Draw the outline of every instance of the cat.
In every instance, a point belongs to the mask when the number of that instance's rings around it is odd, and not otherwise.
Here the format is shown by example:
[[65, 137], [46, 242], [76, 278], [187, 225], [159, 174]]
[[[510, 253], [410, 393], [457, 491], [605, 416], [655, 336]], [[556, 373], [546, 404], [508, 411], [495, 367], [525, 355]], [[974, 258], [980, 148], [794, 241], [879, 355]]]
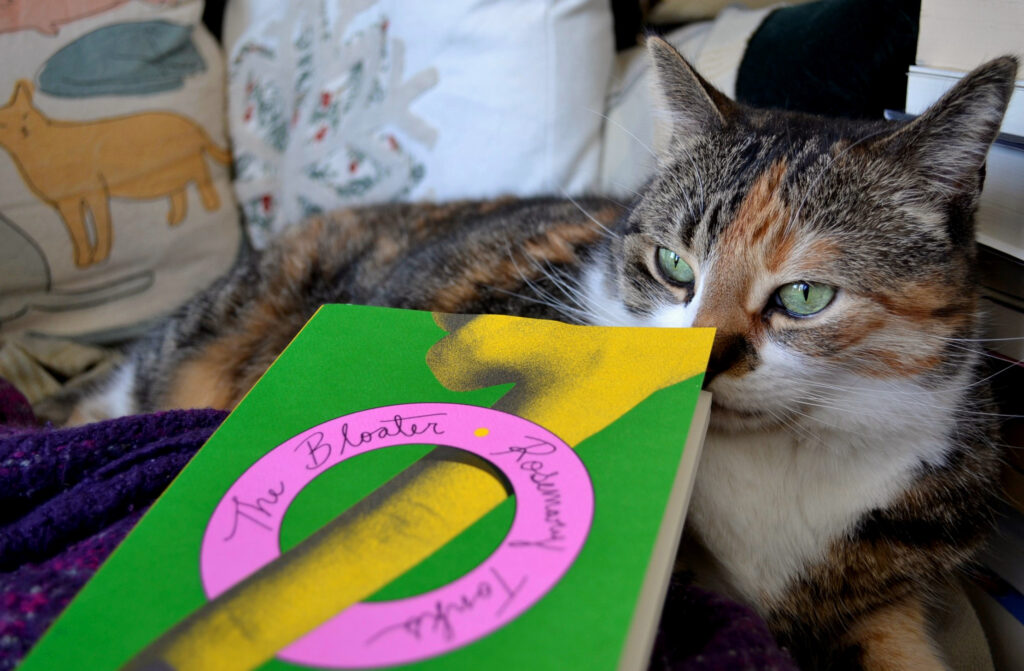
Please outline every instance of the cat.
[[673, 131], [654, 175], [628, 206], [600, 198], [536, 198], [438, 204], [381, 205], [329, 214], [286, 232], [266, 251], [249, 253], [236, 268], [141, 343], [109, 385], [78, 407], [79, 419], [175, 407], [233, 407], [321, 302], [346, 302], [467, 313], [504, 313], [605, 325], [718, 328], [704, 386], [713, 392], [712, 417], [687, 523], [698, 578], [753, 606], [804, 668], [929, 669], [945, 665], [928, 631], [925, 608], [934, 589], [967, 565], [992, 525], [999, 454], [978, 352], [970, 345], [978, 332], [973, 216], [981, 189], [985, 157], [1008, 103], [1018, 63], [1008, 56], [974, 70], [923, 115], [910, 123], [840, 120], [744, 107], [713, 88], [668, 44], [654, 37], [648, 42], [662, 104]]
[[[183, 116], [166, 112], [147, 112], [84, 122], [58, 121], [45, 116], [33, 103], [33, 85], [25, 80], [18, 80], [9, 103], [0, 109], [0, 146], [10, 154], [26, 184], [36, 196], [57, 210], [71, 237], [74, 263], [82, 268], [104, 261], [109, 255], [113, 242], [113, 231], [109, 206], [109, 198], [147, 199], [169, 197], [171, 206], [166, 220], [172, 226], [184, 221], [187, 211], [186, 188], [191, 181], [196, 183], [203, 206], [210, 212], [220, 208], [220, 200], [204, 159], [204, 153], [226, 166], [231, 160], [230, 153], [216, 145], [201, 126]], [[85, 210], [91, 213], [93, 236], [89, 235]]]

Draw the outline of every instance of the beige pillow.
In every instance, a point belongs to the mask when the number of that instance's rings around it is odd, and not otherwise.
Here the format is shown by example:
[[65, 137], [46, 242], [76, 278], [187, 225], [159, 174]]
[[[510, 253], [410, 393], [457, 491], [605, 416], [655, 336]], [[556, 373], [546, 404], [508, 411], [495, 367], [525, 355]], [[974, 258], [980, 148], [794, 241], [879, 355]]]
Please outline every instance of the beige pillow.
[[0, 338], [23, 331], [112, 341], [138, 331], [143, 324], [173, 309], [226, 270], [236, 254], [241, 235], [229, 180], [230, 155], [225, 134], [224, 62], [218, 44], [200, 23], [203, 5], [201, 1], [97, 0], [65, 3], [13, 0], [0, 9], [0, 102], [0, 143], [0, 324]]

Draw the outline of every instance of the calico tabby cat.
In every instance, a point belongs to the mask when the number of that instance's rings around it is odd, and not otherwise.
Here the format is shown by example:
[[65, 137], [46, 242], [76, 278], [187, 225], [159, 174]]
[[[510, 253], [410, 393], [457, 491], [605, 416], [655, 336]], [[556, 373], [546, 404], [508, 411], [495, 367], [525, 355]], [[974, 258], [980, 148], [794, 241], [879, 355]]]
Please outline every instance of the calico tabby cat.
[[801, 664], [809, 668], [943, 668], [926, 627], [924, 607], [931, 590], [967, 563], [992, 524], [997, 454], [978, 354], [969, 344], [978, 331], [973, 222], [987, 150], [998, 130], [1017, 72], [1014, 58], [997, 59], [974, 71], [925, 114], [909, 124], [843, 121], [741, 107], [710, 86], [665, 42], [652, 38], [649, 49], [674, 133], [654, 176], [628, 208], [603, 199], [538, 199], [427, 205], [388, 205], [334, 213], [289, 231], [265, 252], [254, 253], [142, 343], [105, 391], [80, 406], [80, 419], [174, 407], [232, 407], [322, 302], [345, 302], [468, 313], [494, 312], [608, 325], [713, 326], [719, 329], [705, 385], [714, 393], [714, 410], [688, 524], [709, 581], [755, 607]]

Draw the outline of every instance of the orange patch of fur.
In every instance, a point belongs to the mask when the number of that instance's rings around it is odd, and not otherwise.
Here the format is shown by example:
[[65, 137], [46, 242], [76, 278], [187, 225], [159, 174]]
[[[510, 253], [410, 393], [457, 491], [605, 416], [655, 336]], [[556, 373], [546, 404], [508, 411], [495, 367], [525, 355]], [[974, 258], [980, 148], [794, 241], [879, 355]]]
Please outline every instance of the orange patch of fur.
[[938, 353], [924, 354], [911, 357], [903, 353], [891, 350], [879, 349], [872, 349], [861, 352], [861, 356], [871, 360], [875, 365], [871, 367], [865, 367], [862, 372], [869, 377], [880, 379], [895, 378], [906, 378], [918, 376], [941, 364], [943, 359]]
[[[933, 278], [899, 286], [894, 291], [874, 296], [875, 300], [885, 307], [887, 311], [918, 323], [941, 320], [957, 326], [963, 325], [970, 315], [971, 306], [958, 304], [956, 293], [960, 292], [960, 287], [944, 278]], [[952, 312], [950, 317], [940, 316], [943, 310]]]
[[[973, 305], [958, 299], [955, 283], [923, 280], [916, 282], [903, 284], [884, 294], [876, 294], [871, 298], [885, 310], [852, 331], [860, 333], [869, 329], [887, 331], [891, 337], [902, 337], [908, 339], [901, 347], [874, 346], [858, 353], [875, 364], [865, 373], [878, 378], [911, 377], [925, 373], [943, 362], [943, 342], [967, 324], [973, 313]], [[910, 341], [907, 333], [914, 333]]]
[[854, 346], [862, 342], [875, 332], [886, 328], [888, 322], [885, 318], [867, 311], [847, 310], [842, 329], [836, 329], [832, 336], [835, 346], [839, 349], [846, 349]]
[[252, 311], [243, 317], [239, 329], [206, 346], [196, 357], [185, 362], [177, 369], [165, 398], [161, 404], [162, 408], [194, 408], [211, 407], [221, 409], [232, 409], [241, 399], [289, 342], [291, 335], [298, 332], [308, 316], [295, 311], [282, 295], [275, 293], [273, 297], [254, 305]]
[[947, 668], [934, 649], [929, 636], [922, 606], [918, 600], [911, 598], [894, 605], [888, 606], [871, 613], [854, 623], [847, 634], [847, 642], [860, 648], [862, 652], [861, 662], [865, 671], [929, 671]]
[[460, 312], [463, 306], [479, 297], [481, 287], [488, 286], [509, 291], [522, 282], [523, 276], [532, 277], [525, 268], [518, 267], [510, 260], [506, 259], [494, 266], [473, 266], [465, 269], [462, 275], [454, 282], [447, 285], [433, 297], [434, 310], [445, 312]]
[[202, 408], [231, 409], [240, 400], [227, 372], [235, 357], [230, 356], [225, 347], [214, 345], [209, 348], [199, 357], [183, 364], [177, 371], [164, 404], [165, 408]]
[[[751, 289], [751, 279], [772, 265], [781, 266], [792, 253], [795, 243], [785, 232], [785, 224], [789, 217], [789, 211], [779, 195], [779, 188], [787, 167], [785, 161], [778, 161], [756, 180], [742, 202], [734, 220], [724, 232], [719, 246], [720, 252], [714, 286], [709, 286], [693, 326], [714, 326], [723, 335], [715, 342], [724, 342], [730, 334], [745, 334], [750, 341], [756, 343], [764, 335], [765, 327], [760, 317], [760, 305], [754, 313], [745, 309]], [[743, 373], [739, 366], [733, 373]]]
[[726, 231], [722, 244], [730, 247], [737, 246], [749, 247], [763, 242], [770, 232], [778, 229], [779, 225], [790, 218], [788, 208], [779, 196], [779, 188], [787, 167], [786, 161], [778, 161], [766, 170], [754, 183], [742, 202], [734, 220]]
[[404, 250], [399, 244], [390, 237], [386, 236], [382, 236], [378, 238], [376, 246], [374, 250], [374, 265], [379, 266], [390, 265]]

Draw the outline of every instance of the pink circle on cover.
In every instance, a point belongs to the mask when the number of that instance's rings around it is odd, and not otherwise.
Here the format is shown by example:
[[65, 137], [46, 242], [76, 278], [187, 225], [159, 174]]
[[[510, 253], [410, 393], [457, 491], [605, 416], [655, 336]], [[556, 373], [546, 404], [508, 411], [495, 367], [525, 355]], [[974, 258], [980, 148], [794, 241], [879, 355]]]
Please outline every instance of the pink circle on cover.
[[281, 555], [279, 535], [285, 511], [301, 490], [323, 471], [359, 454], [391, 446], [407, 444], [439, 444], [467, 450], [489, 461], [507, 477], [516, 495], [516, 511], [508, 534], [490, 556], [462, 577], [426, 593], [399, 600], [354, 604], [278, 653], [279, 660], [323, 668], [364, 668], [396, 665], [430, 658], [464, 646], [510, 623], [546, 594], [562, 577], [578, 556], [589, 533], [594, 511], [593, 486], [583, 463], [567, 444], [545, 428], [514, 415], [483, 407], [445, 403], [413, 403], [370, 409], [336, 418], [296, 435], [265, 454], [230, 487], [213, 512], [204, 536], [200, 560], [201, 577], [207, 596], [213, 599]]

